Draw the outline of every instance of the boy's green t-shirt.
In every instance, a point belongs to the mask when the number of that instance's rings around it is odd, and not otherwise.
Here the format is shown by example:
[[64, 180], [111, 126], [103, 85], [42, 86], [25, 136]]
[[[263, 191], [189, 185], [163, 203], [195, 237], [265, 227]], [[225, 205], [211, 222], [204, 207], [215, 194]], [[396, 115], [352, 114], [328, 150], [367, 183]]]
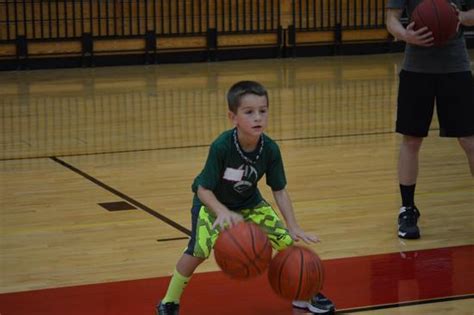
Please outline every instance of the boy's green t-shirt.
[[[286, 187], [286, 179], [280, 150], [277, 144], [269, 137], [263, 134], [263, 148], [260, 154], [260, 142], [254, 152], [244, 152], [241, 150], [245, 156], [254, 162], [257, 155], [261, 155], [254, 164], [246, 162], [240, 155], [237, 149], [233, 136], [234, 128], [224, 132], [211, 144], [207, 160], [203, 169], [199, 175], [194, 180], [192, 187], [193, 192], [196, 193], [199, 185], [212, 191], [218, 200], [231, 210], [236, 210], [252, 208], [256, 206], [264, 200], [257, 187], [258, 182], [266, 173], [266, 182], [274, 192]], [[195, 193], [193, 204], [195, 206], [203, 205]]]

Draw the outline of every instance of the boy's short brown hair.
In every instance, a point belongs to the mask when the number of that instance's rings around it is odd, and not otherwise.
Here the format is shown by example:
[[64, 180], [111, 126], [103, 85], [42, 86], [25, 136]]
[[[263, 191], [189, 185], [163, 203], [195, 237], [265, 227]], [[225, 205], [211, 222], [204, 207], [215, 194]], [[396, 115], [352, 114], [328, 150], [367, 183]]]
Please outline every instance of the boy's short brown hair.
[[240, 105], [240, 101], [243, 96], [247, 94], [254, 94], [260, 96], [265, 96], [268, 104], [268, 95], [267, 91], [264, 86], [257, 82], [253, 81], [239, 81], [232, 86], [229, 90], [227, 94], [228, 109], [233, 113], [237, 113], [238, 108]]

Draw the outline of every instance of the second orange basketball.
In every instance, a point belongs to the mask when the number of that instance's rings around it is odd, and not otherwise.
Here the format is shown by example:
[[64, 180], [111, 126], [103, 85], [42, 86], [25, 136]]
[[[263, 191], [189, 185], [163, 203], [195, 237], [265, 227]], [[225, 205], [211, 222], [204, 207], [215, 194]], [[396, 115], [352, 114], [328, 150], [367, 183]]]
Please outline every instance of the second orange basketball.
[[310, 248], [294, 245], [278, 253], [272, 260], [269, 267], [268, 276], [271, 286], [275, 293], [284, 298], [290, 300], [308, 300], [315, 295], [321, 290], [324, 280], [324, 271], [322, 262], [318, 255]]
[[244, 279], [254, 277], [266, 271], [269, 265], [272, 255], [272, 248], [269, 240], [264, 232], [255, 223], [250, 223], [242, 222], [220, 232], [214, 247], [214, 255], [217, 263], [223, 272], [233, 278], [240, 279]]

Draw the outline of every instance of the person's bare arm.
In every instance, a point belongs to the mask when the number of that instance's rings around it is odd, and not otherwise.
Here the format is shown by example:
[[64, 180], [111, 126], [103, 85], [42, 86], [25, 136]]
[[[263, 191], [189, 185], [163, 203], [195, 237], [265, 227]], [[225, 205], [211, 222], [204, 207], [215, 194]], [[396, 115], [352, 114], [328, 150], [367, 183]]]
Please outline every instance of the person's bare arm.
[[459, 21], [462, 25], [467, 26], [474, 26], [474, 9], [470, 9], [472, 10], [464, 11], [459, 11], [458, 9], [458, 15]]
[[273, 191], [273, 195], [279, 209], [286, 223], [289, 232], [293, 239], [297, 241], [302, 240], [307, 243], [312, 242], [318, 242], [319, 238], [314, 235], [308, 234], [301, 229], [297, 222], [292, 205], [289, 195], [286, 189], [284, 189], [277, 191]]

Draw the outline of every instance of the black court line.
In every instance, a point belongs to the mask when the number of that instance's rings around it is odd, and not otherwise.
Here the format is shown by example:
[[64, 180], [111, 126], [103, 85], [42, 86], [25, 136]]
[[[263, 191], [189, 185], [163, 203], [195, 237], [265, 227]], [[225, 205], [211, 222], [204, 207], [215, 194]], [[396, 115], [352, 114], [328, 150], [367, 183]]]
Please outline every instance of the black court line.
[[189, 237], [177, 237], [173, 238], [159, 239], [158, 238], [157, 242], [162, 242], [169, 241], [180, 240], [189, 239]]
[[469, 295], [456, 296], [443, 298], [438, 298], [426, 300], [415, 301], [403, 303], [398, 303], [379, 305], [370, 306], [361, 308], [353, 309], [345, 309], [337, 310], [338, 313], [355, 313], [360, 312], [377, 310], [393, 308], [398, 308], [402, 307], [429, 304], [460, 300], [474, 298], [474, 293]]
[[125, 200], [148, 213], [178, 230], [189, 236], [191, 235], [191, 231], [170, 219], [152, 209], [130, 197], [104, 183], [82, 171], [62, 160], [56, 157], [48, 157], [52, 160], [71, 170], [89, 180], [99, 186]]
[[[128, 153], [156, 151], [182, 149], [196, 148], [209, 147], [209, 144], [196, 144], [198, 145], [177, 146], [158, 148], [139, 149], [111, 151], [99, 152], [72, 154], [67, 154], [61, 155], [58, 157], [85, 156], [126, 153]], [[384, 132], [362, 133], [331, 135], [308, 137], [283, 138], [281, 139], [273, 138], [277, 142], [289, 141], [308, 140], [313, 140], [333, 138], [355, 137], [362, 136], [380, 135], [391, 134], [396, 133], [393, 131], [382, 131]], [[29, 159], [52, 158], [48, 155], [40, 155], [36, 156], [29, 157], [9, 158], [1, 158], [0, 161], [5, 161], [24, 160]], [[435, 131], [440, 129], [429, 129], [429, 131]]]

